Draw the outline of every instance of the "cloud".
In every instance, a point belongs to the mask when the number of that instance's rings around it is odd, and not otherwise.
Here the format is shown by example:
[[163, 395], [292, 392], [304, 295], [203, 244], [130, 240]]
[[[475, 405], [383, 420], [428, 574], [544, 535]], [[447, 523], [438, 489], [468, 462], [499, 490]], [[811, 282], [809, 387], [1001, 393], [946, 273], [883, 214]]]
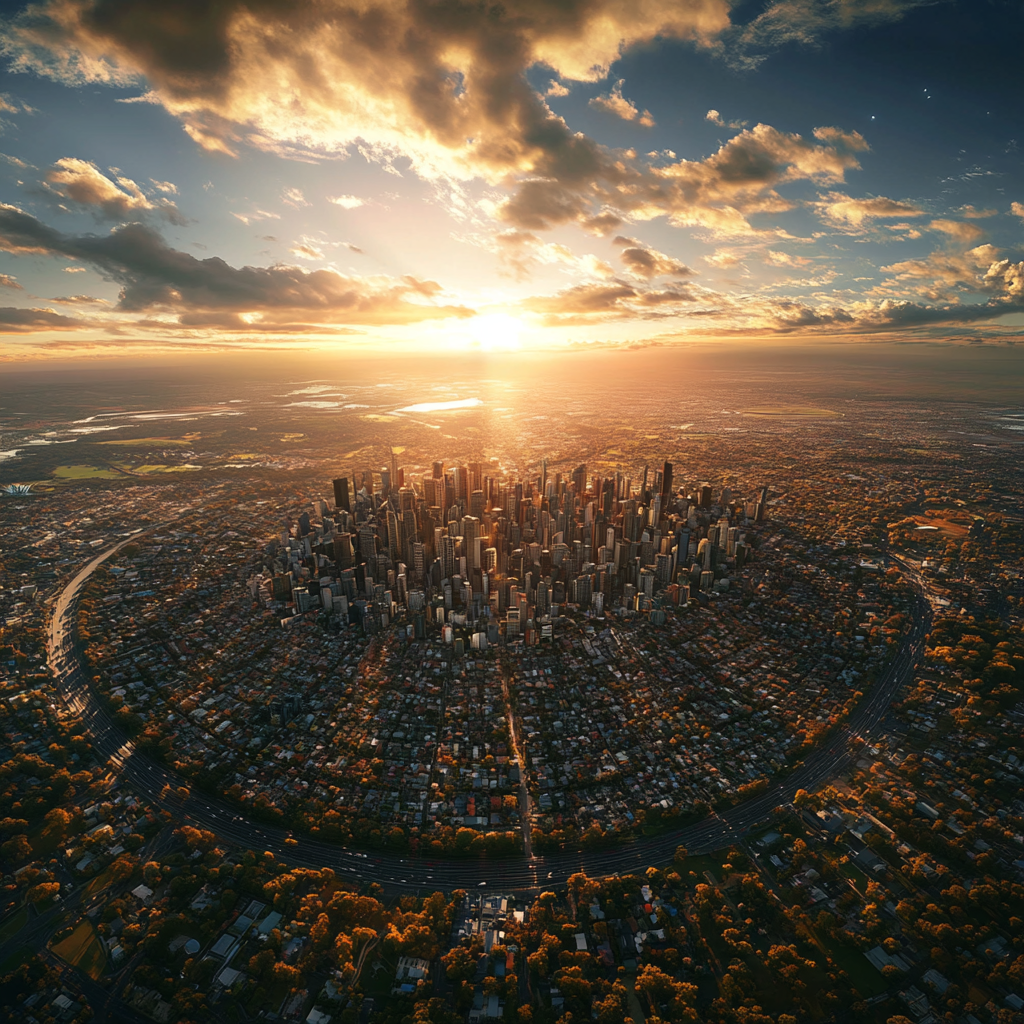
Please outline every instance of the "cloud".
[[280, 219], [280, 215], [273, 212], [257, 209], [256, 211], [244, 214], [233, 211], [230, 214], [247, 226], [260, 221], [268, 219]]
[[748, 122], [744, 121], [732, 121], [726, 122], [722, 117], [719, 111], [715, 109], [710, 109], [705, 116], [705, 120], [721, 127], [727, 127], [731, 129], [741, 129], [746, 126]]
[[326, 255], [314, 244], [305, 239], [300, 243], [296, 243], [289, 251], [293, 254], [305, 259], [316, 260], [324, 260]]
[[998, 210], [992, 208], [978, 209], [969, 204], [964, 206], [957, 211], [963, 216], [969, 219], [983, 219], [998, 215]]
[[844, 193], [832, 191], [809, 204], [824, 221], [838, 227], [861, 229], [868, 220], [916, 217], [924, 215], [925, 211], [913, 204], [884, 197], [852, 198]]
[[47, 301], [68, 305], [109, 305], [107, 300], [97, 297], [81, 294], [79, 295], [54, 297]]
[[305, 198], [303, 193], [300, 189], [293, 187], [286, 187], [282, 193], [282, 198], [285, 203], [290, 206], [297, 209], [311, 204]]
[[327, 197], [328, 201], [345, 209], [354, 209], [364, 205], [364, 200], [354, 195], [342, 195], [340, 196], [331, 196]]
[[984, 231], [975, 225], [947, 219], [936, 219], [929, 224], [929, 228], [947, 235], [954, 241], [964, 244], [969, 244], [984, 236]]
[[700, 226], [725, 237], [757, 234], [747, 218], [752, 214], [784, 212], [795, 205], [775, 191], [778, 185], [804, 180], [822, 184], [841, 183], [847, 170], [859, 168], [858, 153], [868, 146], [860, 134], [829, 127], [815, 129], [816, 143], [794, 133], [783, 133], [768, 125], [760, 124], [729, 139], [714, 154], [701, 161], [679, 160], [663, 166], [638, 167], [625, 159], [601, 160], [584, 182], [569, 184], [550, 177], [537, 177], [524, 181], [497, 214], [511, 225], [535, 231], [573, 220], [586, 227], [593, 223], [593, 206], [601, 206], [603, 216], [644, 220], [665, 215], [673, 226]]
[[938, 0], [776, 0], [751, 21], [727, 34], [723, 54], [729, 62], [744, 67], [755, 67], [767, 57], [768, 52], [793, 44], [816, 46], [824, 35], [837, 31], [899, 20], [914, 8], [931, 5]]
[[1000, 296], [1013, 301], [1024, 301], [1024, 261], [1013, 264], [1009, 259], [1003, 259], [992, 264], [985, 273], [984, 280], [985, 285], [996, 291]]
[[1015, 201], [1011, 203], [1011, 208], [1010, 213], [1014, 216], [1024, 219], [1024, 204]]
[[141, 85], [177, 119], [199, 146], [231, 154], [243, 143], [299, 147], [313, 153], [338, 153], [356, 145], [382, 162], [404, 154], [422, 176], [482, 177], [497, 184], [511, 174], [564, 175], [582, 171], [594, 144], [570, 131], [526, 80], [527, 69], [542, 64], [564, 81], [600, 82], [623, 51], [658, 38], [687, 39], [709, 47], [729, 25], [729, 0], [692, 0], [684, 4], [653, 0], [566, 0], [557, 4], [527, 0], [508, 6], [419, 3], [412, 0], [323, 0], [316, 4], [280, 4], [225, 0], [197, 16], [194, 0], [164, 0], [158, 6], [142, 0], [42, 0], [8, 23], [4, 47], [14, 69], [34, 71], [71, 84]]
[[178, 188], [174, 183], [167, 181], [163, 181], [151, 178], [150, 180], [154, 187], [159, 191], [170, 194], [178, 194]]
[[768, 250], [766, 254], [764, 262], [770, 266], [781, 267], [799, 268], [804, 267], [812, 263], [812, 260], [806, 257], [800, 257], [791, 255], [784, 252], [773, 250]]
[[[569, 126], [528, 82], [527, 70], [543, 65], [561, 82], [601, 82], [623, 52], [659, 38], [688, 40], [702, 47], [720, 46], [729, 35], [731, 0], [561, 0], [458, 6], [409, 0], [322, 0], [314, 5], [225, 0], [197, 18], [193, 0], [41, 0], [9, 23], [4, 46], [14, 69], [35, 71], [68, 83], [140, 84], [177, 119], [200, 146], [228, 153], [248, 144], [296, 158], [358, 152], [396, 174], [398, 158], [408, 159], [413, 172], [433, 181], [478, 179], [514, 192], [508, 202], [491, 207], [510, 225], [536, 230], [571, 221], [598, 234], [616, 230], [622, 222], [664, 216], [672, 223], [730, 236], [756, 233], [748, 217], [791, 209], [774, 186], [798, 180], [837, 185], [867, 146], [857, 133], [819, 127], [812, 141], [762, 125], [743, 131], [706, 160], [652, 166], [631, 152], [609, 150]], [[860, 22], [862, 8], [880, 9], [886, 0], [818, 0], [799, 9], [829, 8], [829, 22]], [[618, 85], [602, 99], [607, 109], [641, 122]]]
[[31, 333], [42, 330], [67, 330], [79, 328], [84, 325], [84, 321], [67, 317], [48, 309], [9, 307], [0, 307], [0, 334], [12, 334]]
[[593, 254], [576, 255], [568, 246], [558, 243], [543, 242], [539, 237], [531, 232], [515, 229], [511, 229], [490, 235], [467, 236], [464, 240], [496, 253], [504, 266], [520, 279], [528, 277], [538, 265], [556, 265], [589, 278], [612, 278], [615, 273], [614, 268]]
[[655, 123], [653, 117], [647, 109], [640, 111], [636, 105], [622, 95], [622, 87], [625, 81], [621, 79], [615, 83], [609, 94], [592, 98], [589, 102], [590, 106], [611, 114], [627, 121], [634, 121], [645, 127], [654, 127]]
[[569, 95], [570, 91], [566, 86], [552, 79], [544, 95], [553, 98], [561, 98]]
[[697, 273], [681, 262], [658, 251], [647, 247], [635, 239], [619, 235], [612, 243], [623, 246], [620, 258], [631, 275], [639, 279], [648, 280], [658, 276], [688, 277]]
[[0, 153], [0, 159], [20, 169], [35, 169], [32, 165], [19, 158], [6, 154]]
[[519, 306], [520, 311], [538, 316], [544, 326], [572, 326], [620, 320], [663, 319], [681, 315], [685, 309], [697, 301], [700, 295], [687, 285], [675, 286], [659, 289], [648, 289], [617, 281], [605, 283], [586, 283], [573, 286], [551, 295], [529, 297], [520, 301]]
[[[963, 293], [997, 292], [997, 297], [1003, 297], [998, 284], [1000, 272], [991, 269], [1004, 264], [1009, 268], [1009, 261], [998, 261], [999, 251], [993, 246], [985, 244], [963, 252], [953, 252], [946, 249], [936, 250], [924, 258], [898, 262], [881, 268], [882, 272], [892, 275], [894, 280], [920, 297], [939, 302], [959, 302]], [[893, 290], [890, 284], [880, 286], [884, 289]]]
[[83, 267], [71, 266], [62, 268], [63, 272], [68, 273], [81, 273], [86, 272], [87, 268]]
[[14, 290], [23, 290], [23, 286], [12, 276], [7, 274], [0, 274], [0, 288], [4, 288]]
[[118, 313], [164, 312], [174, 314], [182, 324], [206, 317], [210, 323], [226, 323], [243, 330], [248, 317], [275, 324], [283, 331], [288, 323], [299, 320], [323, 324], [404, 324], [432, 319], [473, 315], [466, 307], [445, 305], [439, 284], [410, 277], [349, 277], [328, 269], [309, 271], [296, 266], [232, 267], [217, 256], [201, 260], [168, 246], [156, 231], [138, 222], [116, 227], [106, 235], [64, 235], [14, 206], [0, 203], [0, 250], [17, 254], [43, 254], [73, 258], [89, 264], [106, 279], [119, 285]]
[[96, 214], [114, 220], [136, 218], [150, 211], [155, 211], [173, 224], [180, 225], [187, 223], [175, 204], [169, 200], [161, 198], [155, 202], [147, 196], [138, 184], [131, 179], [115, 174], [115, 181], [108, 178], [91, 162], [66, 156], [58, 160], [46, 174], [46, 181], [52, 190], [66, 201], [91, 208]]
[[742, 264], [743, 257], [732, 250], [726, 249], [719, 249], [712, 253], [702, 256], [703, 261], [715, 267], [722, 269], [730, 268]]
[[8, 113], [13, 114], [26, 113], [33, 114], [38, 111], [22, 101], [12, 97], [8, 94], [0, 94], [0, 113]]

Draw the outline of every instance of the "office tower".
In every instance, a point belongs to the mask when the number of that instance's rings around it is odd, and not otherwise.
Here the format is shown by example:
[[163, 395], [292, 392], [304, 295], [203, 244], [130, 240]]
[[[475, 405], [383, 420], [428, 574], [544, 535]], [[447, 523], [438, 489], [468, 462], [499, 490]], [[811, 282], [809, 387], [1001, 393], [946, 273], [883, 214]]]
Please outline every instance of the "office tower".
[[354, 558], [352, 544], [352, 534], [345, 532], [334, 535], [333, 542], [334, 558], [340, 569], [347, 569], [352, 566]]
[[388, 511], [386, 515], [387, 545], [393, 559], [399, 558], [402, 554], [399, 542], [398, 529], [398, 519], [394, 512]]
[[484, 515], [485, 503], [484, 491], [481, 489], [472, 490], [470, 497], [470, 511], [472, 515], [478, 519], [482, 519]]
[[671, 462], [666, 461], [663, 468], [662, 479], [660, 509], [662, 513], [666, 513], [670, 510], [671, 506], [673, 475], [673, 466]]
[[443, 534], [440, 539], [440, 549], [439, 556], [441, 560], [441, 572], [443, 578], [450, 578], [454, 575], [456, 567], [456, 543], [455, 538], [447, 534]]
[[712, 566], [712, 542], [707, 538], [702, 538], [699, 542], [697, 548], [697, 559], [701, 566], [706, 570], [710, 570]]
[[671, 579], [672, 559], [669, 554], [662, 554], [658, 553], [655, 559], [655, 577], [658, 583], [663, 585], [667, 585]]
[[375, 571], [375, 564], [377, 551], [376, 540], [376, 532], [373, 524], [367, 523], [359, 531], [360, 553], [362, 561], [368, 565], [370, 573]]

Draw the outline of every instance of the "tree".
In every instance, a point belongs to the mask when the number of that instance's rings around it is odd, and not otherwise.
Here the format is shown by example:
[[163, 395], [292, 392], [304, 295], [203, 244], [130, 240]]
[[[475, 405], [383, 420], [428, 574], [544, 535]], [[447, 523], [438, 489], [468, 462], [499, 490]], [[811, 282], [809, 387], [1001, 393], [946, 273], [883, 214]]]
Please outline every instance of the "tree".
[[28, 839], [27, 835], [17, 835], [0, 845], [0, 853], [6, 859], [18, 863], [28, 860], [32, 855], [33, 851]]
[[32, 887], [27, 891], [26, 896], [27, 900], [32, 903], [38, 904], [51, 899], [59, 893], [60, 887], [60, 883], [56, 882], [43, 882]]
[[693, 1006], [697, 993], [697, 986], [677, 981], [654, 965], [647, 964], [641, 967], [636, 980], [636, 990], [646, 996], [652, 1008], [656, 1011], [663, 1004], [669, 1004], [670, 1019], [681, 1021], [697, 1021], [697, 1016]]
[[327, 913], [320, 913], [310, 930], [310, 937], [313, 949], [317, 952], [321, 952], [326, 949], [330, 942], [330, 921]]
[[111, 865], [109, 869], [113, 880], [118, 883], [127, 881], [132, 875], [135, 869], [138, 865], [138, 859], [130, 854], [126, 853], [119, 856]]
[[453, 982], [470, 980], [476, 971], [476, 958], [464, 946], [456, 946], [441, 958], [446, 971], [446, 977]]
[[48, 837], [56, 837], [56, 842], [60, 843], [66, 838], [68, 826], [71, 820], [71, 814], [63, 808], [56, 807], [48, 811], [44, 818], [44, 834]]
[[577, 908], [592, 899], [600, 891], [600, 884], [592, 880], [583, 872], [578, 872], [571, 875], [567, 881], [568, 892]]
[[685, 845], [680, 844], [676, 848], [674, 856], [674, 862], [678, 868], [682, 868], [688, 856], [688, 851]]

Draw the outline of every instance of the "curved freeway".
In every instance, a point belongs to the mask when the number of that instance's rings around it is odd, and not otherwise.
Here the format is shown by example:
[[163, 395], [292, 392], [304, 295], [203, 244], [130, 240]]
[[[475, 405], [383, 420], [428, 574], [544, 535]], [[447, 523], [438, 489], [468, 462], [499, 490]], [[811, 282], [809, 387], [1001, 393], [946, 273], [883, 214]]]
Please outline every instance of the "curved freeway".
[[353, 850], [303, 837], [296, 846], [285, 829], [249, 821], [228, 804], [196, 792], [180, 797], [176, 788], [184, 783], [179, 776], [136, 750], [115, 725], [90, 688], [75, 643], [73, 614], [79, 593], [91, 573], [124, 544], [118, 545], [94, 557], [71, 581], [55, 602], [50, 630], [50, 664], [63, 699], [86, 723], [98, 753], [113, 763], [132, 788], [156, 806], [169, 810], [178, 821], [206, 829], [233, 844], [270, 852], [288, 863], [330, 868], [356, 883], [378, 882], [389, 892], [463, 888], [489, 885], [505, 891], [537, 892], [564, 883], [571, 873], [582, 870], [597, 877], [668, 862], [680, 843], [693, 853], [709, 852], [740, 840], [779, 805], [791, 800], [798, 789], [812, 790], [826, 783], [854, 762], [883, 719], [897, 693], [910, 678], [923, 649], [931, 615], [927, 602], [919, 595], [913, 626], [899, 651], [845, 725], [792, 772], [762, 794], [693, 825], [652, 837], [645, 837], [611, 849], [513, 858], [438, 861]]

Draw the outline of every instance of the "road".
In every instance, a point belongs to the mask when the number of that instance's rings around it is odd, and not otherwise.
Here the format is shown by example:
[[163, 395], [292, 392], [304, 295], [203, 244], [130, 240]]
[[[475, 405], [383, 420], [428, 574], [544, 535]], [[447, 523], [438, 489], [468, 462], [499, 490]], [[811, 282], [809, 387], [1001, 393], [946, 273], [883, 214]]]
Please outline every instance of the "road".
[[695, 824], [651, 837], [642, 837], [611, 849], [498, 859], [431, 860], [360, 851], [305, 838], [293, 846], [288, 830], [249, 821], [234, 807], [202, 793], [177, 794], [183, 778], [139, 752], [124, 737], [91, 690], [74, 641], [76, 599], [90, 574], [123, 545], [117, 545], [96, 556], [74, 577], [55, 602], [50, 634], [50, 661], [62, 699], [85, 721], [98, 754], [111, 761], [129, 786], [155, 806], [169, 810], [177, 821], [212, 831], [226, 842], [269, 852], [288, 863], [312, 867], [328, 866], [353, 883], [379, 882], [389, 894], [427, 890], [484, 887], [500, 891], [534, 893], [563, 884], [576, 870], [600, 877], [669, 862], [677, 846], [683, 845], [692, 853], [709, 852], [735, 843], [768, 817], [774, 808], [791, 800], [798, 789], [814, 790], [852, 765], [878, 730], [894, 698], [910, 678], [923, 650], [931, 613], [924, 597], [918, 596], [913, 626], [896, 655], [847, 722], [797, 768], [760, 795]]

